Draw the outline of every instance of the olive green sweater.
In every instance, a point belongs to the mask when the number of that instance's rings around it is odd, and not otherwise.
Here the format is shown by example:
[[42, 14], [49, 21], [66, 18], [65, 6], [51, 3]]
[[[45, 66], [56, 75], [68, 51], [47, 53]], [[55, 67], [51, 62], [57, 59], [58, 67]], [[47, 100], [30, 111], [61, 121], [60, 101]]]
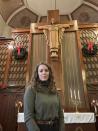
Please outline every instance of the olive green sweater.
[[64, 119], [63, 112], [61, 107], [59, 95], [56, 93], [50, 93], [48, 88], [44, 86], [42, 86], [38, 88], [42, 90], [37, 91], [33, 88], [30, 86], [29, 85], [26, 89], [24, 96], [24, 117], [26, 125], [28, 129], [28, 131], [40, 131], [39, 127], [37, 125], [36, 120], [46, 120], [55, 119], [55, 117], [59, 118], [59, 131], [64, 131]]

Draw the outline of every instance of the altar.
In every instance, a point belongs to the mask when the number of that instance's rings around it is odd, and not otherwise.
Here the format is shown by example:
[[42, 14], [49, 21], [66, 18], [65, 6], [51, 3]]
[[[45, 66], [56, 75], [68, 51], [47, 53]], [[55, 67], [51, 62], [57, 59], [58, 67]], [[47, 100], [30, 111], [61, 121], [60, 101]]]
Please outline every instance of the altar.
[[96, 121], [95, 114], [90, 112], [91, 113], [86, 112], [88, 113], [80, 113], [76, 112], [78, 113], [64, 113], [64, 117], [65, 129], [67, 131], [96, 131], [95, 123]]
[[[96, 131], [96, 129], [95, 125], [96, 119], [94, 113], [90, 112], [91, 113], [86, 112], [88, 113], [64, 113], [64, 119], [65, 127], [65, 131]], [[26, 127], [24, 123], [24, 113], [18, 113], [17, 119], [18, 127], [17, 131], [27, 131]]]

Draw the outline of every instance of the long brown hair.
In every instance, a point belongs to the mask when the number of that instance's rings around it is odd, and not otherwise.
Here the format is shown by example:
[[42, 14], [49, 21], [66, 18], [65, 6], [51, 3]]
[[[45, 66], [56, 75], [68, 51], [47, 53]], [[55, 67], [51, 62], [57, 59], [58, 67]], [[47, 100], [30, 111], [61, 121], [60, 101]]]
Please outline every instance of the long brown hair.
[[44, 65], [47, 66], [48, 70], [49, 70], [49, 74], [48, 85], [50, 91], [55, 93], [56, 92], [57, 92], [54, 79], [53, 73], [51, 67], [46, 63], [42, 62], [36, 66], [33, 76], [31, 80], [32, 86], [33, 88], [37, 88], [37, 87], [39, 84], [39, 80], [38, 69], [40, 65]]

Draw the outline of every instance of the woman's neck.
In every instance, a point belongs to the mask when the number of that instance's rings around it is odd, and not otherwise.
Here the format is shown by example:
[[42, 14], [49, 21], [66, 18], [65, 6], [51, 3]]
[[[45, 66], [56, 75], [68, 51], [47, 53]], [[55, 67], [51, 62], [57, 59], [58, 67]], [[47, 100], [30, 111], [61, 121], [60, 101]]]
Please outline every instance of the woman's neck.
[[40, 85], [44, 86], [48, 86], [49, 85], [49, 81], [48, 80], [44, 81], [40, 81], [42, 80], [39, 81]]

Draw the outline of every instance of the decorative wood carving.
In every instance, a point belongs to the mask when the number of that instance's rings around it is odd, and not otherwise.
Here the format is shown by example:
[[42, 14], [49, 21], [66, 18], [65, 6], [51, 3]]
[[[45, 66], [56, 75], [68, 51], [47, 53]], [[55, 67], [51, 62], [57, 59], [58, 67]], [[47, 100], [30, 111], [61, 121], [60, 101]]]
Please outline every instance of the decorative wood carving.
[[[8, 83], [10, 85], [18, 85], [22, 86], [20, 85], [25, 85], [26, 83], [26, 79], [27, 67], [27, 63], [28, 59], [18, 60], [17, 61], [14, 57], [14, 55], [12, 51], [10, 66], [9, 70]], [[21, 46], [27, 49], [28, 51], [28, 47], [30, 42], [29, 39], [30, 41], [29, 37], [29, 33], [26, 32], [22, 33], [24, 32], [19, 33], [21, 32], [13, 32], [13, 38], [14, 40], [13, 47], [20, 46]]]
[[[97, 54], [96, 54], [92, 56], [86, 56], [84, 57], [83, 55], [83, 60], [84, 66], [86, 73], [86, 83], [90, 84], [94, 84], [98, 83], [98, 52], [97, 50]], [[81, 41], [81, 45], [82, 47], [83, 43], [87, 43], [88, 41], [91, 42], [95, 43], [97, 47], [98, 45], [97, 39], [98, 39], [98, 38], [97, 38], [98, 34], [96, 30], [94, 29], [86, 29], [81, 31], [81, 37], [80, 35]]]
[[[83, 63], [82, 67], [85, 72], [86, 76], [85, 85], [86, 85], [87, 93], [88, 94], [86, 94], [89, 101], [90, 110], [98, 114], [98, 111], [97, 113], [92, 105], [92, 102], [93, 100], [98, 101], [98, 88], [97, 90], [98, 84], [98, 24], [94, 23], [96, 24], [84, 24], [79, 26], [80, 28], [80, 49], [82, 49], [83, 43], [89, 41], [95, 43], [97, 48], [97, 53], [95, 55], [91, 56], [84, 56], [82, 55], [81, 60]], [[96, 105], [96, 109], [98, 110], [98, 108]], [[82, 52], [80, 53], [82, 54]]]
[[2, 44], [2, 42], [0, 42], [1, 43], [0, 46], [0, 75], [1, 73], [0, 78], [0, 82], [1, 84], [4, 83], [5, 74], [7, 61], [8, 53], [8, 44]]

